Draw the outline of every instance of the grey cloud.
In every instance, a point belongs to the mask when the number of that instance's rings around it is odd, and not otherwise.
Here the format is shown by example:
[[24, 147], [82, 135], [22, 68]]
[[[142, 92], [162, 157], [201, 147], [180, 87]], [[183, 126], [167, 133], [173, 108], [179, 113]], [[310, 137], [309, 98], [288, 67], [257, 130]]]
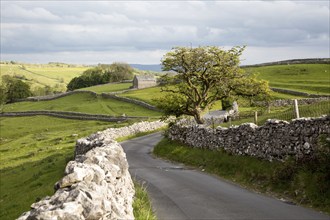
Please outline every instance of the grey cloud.
[[13, 54], [80, 51], [128, 51], [133, 48], [135, 50], [167, 50], [174, 46], [185, 45], [216, 45], [220, 46], [233, 45], [246, 45], [254, 47], [278, 47], [315, 46], [320, 47], [329, 45], [329, 3], [313, 1], [271, 1], [241, 1], [237, 2], [221, 1], [164, 2], [134, 1], [121, 2], [117, 1], [23, 1], [19, 2], [11, 1], [3, 1], [1, 5], [1, 47], [2, 53]]

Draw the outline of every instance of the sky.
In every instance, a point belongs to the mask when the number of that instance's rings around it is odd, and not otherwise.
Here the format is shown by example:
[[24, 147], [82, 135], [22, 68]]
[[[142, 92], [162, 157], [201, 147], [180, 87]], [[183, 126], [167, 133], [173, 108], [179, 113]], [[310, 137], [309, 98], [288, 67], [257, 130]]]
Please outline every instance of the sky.
[[204, 46], [217, 46], [228, 49], [234, 46], [247, 46], [241, 58], [241, 64], [255, 64], [289, 59], [308, 58], [330, 58], [330, 16], [328, 0], [255, 1], [82, 1], [66, 1], [62, 0], [34, 1], [21, 1], [1, 0], [1, 61], [17, 61], [33, 63], [64, 62], [64, 63], [91, 64], [121, 62], [140, 64], [159, 64], [163, 56], [174, 47], [179, 46], [193, 47]]

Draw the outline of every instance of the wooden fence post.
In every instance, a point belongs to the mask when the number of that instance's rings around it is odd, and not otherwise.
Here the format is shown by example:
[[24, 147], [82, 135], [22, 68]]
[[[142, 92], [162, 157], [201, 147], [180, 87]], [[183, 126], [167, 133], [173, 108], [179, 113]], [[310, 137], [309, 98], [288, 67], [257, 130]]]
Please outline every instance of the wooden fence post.
[[255, 110], [254, 119], [254, 124], [258, 125], [257, 124], [258, 116], [258, 112], [256, 111]]
[[294, 99], [294, 105], [295, 115], [296, 119], [299, 119], [300, 118], [299, 113], [298, 103], [297, 99]]

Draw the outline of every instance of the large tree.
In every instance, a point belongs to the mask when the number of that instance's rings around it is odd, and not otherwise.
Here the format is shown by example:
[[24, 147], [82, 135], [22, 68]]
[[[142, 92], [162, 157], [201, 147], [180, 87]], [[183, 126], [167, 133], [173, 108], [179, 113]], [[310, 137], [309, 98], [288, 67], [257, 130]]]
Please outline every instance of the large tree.
[[173, 71], [177, 73], [175, 77], [163, 77], [162, 81], [165, 85], [161, 90], [170, 93], [166, 97], [158, 99], [157, 106], [163, 110], [168, 115], [174, 115], [179, 116], [184, 114], [193, 116], [198, 124], [202, 124], [204, 121], [202, 117], [202, 113], [213, 105], [217, 101], [236, 96], [243, 96], [254, 97], [262, 95], [267, 95], [270, 90], [266, 81], [260, 81], [246, 73], [239, 67], [240, 62], [239, 58], [245, 47], [234, 47], [228, 50], [213, 46], [206, 46], [196, 48], [178, 47], [174, 48], [169, 52], [165, 54], [162, 60], [163, 71]]
[[96, 67], [91, 68], [84, 71], [82, 75], [78, 77], [76, 77], [71, 80], [67, 86], [68, 91], [69, 90], [73, 90], [101, 84], [105, 84], [111, 82], [120, 82], [124, 80], [128, 80], [133, 78], [133, 69], [129, 64], [121, 63], [114, 63], [110, 65], [106, 64], [100, 64]]
[[30, 90], [30, 85], [26, 83], [19, 79], [17, 79], [8, 75], [4, 75], [3, 77], [2, 75], [2, 82], [1, 91], [0, 91], [4, 97], [2, 99], [1, 97], [1, 102], [11, 103], [11, 102], [31, 96], [32, 94]]

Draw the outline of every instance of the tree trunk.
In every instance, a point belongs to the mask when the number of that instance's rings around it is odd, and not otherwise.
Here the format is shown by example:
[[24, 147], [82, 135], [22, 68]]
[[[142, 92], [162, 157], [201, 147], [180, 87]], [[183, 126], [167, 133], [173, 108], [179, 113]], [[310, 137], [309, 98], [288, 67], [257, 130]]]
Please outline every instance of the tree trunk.
[[200, 109], [196, 109], [194, 112], [194, 118], [198, 124], [204, 124], [205, 121], [204, 118], [201, 117], [201, 115], [202, 111]]

